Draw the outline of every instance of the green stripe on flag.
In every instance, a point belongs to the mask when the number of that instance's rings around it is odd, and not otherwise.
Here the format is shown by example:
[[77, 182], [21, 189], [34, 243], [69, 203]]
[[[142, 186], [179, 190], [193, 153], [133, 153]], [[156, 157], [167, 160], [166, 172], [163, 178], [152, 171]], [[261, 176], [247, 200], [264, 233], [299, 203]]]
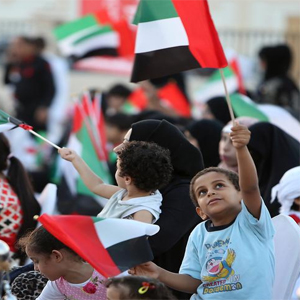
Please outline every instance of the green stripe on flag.
[[[82, 144], [82, 151], [81, 156], [83, 159], [92, 170], [96, 174], [106, 183], [111, 184], [112, 180], [109, 171], [105, 169], [104, 162], [99, 161], [97, 157], [98, 157], [93, 144], [89, 135], [89, 133], [85, 125], [83, 125], [79, 132], [76, 134], [78, 139]], [[78, 178], [77, 183], [77, 193], [82, 194], [93, 196], [95, 195], [86, 187], [81, 178]]]
[[54, 33], [57, 39], [61, 40], [71, 35], [88, 28], [96, 25], [99, 24], [96, 19], [93, 15], [89, 15], [87, 16], [82, 18], [68, 23], [62, 25], [54, 29]]
[[113, 32], [112, 27], [108, 25], [106, 26], [100, 27], [99, 29], [89, 34], [84, 36], [77, 40], [73, 42], [73, 45], [77, 45], [93, 37], [104, 34], [109, 32]]
[[91, 217], [94, 224], [95, 223], [100, 222], [100, 221], [104, 221], [105, 219], [106, 218], [96, 217]]
[[[219, 70], [216, 70], [209, 78], [207, 82], [208, 83], [210, 83], [220, 81], [222, 80], [222, 78]], [[234, 72], [233, 71], [230, 67], [225, 67], [227, 68], [223, 68], [223, 71], [225, 79], [231, 77], [235, 76]]]
[[243, 97], [243, 95], [237, 94], [232, 94], [230, 97], [231, 102], [235, 115], [238, 117], [244, 116], [251, 117], [255, 118], [261, 121], [269, 121], [268, 117], [260, 110], [254, 102], [248, 102], [246, 97]]
[[155, 0], [141, 0], [134, 18], [133, 23], [134, 24], [136, 25], [140, 23], [147, 22], [155, 21], [157, 20], [178, 17], [178, 15], [173, 4], [171, 0], [161, 0], [163, 1]]

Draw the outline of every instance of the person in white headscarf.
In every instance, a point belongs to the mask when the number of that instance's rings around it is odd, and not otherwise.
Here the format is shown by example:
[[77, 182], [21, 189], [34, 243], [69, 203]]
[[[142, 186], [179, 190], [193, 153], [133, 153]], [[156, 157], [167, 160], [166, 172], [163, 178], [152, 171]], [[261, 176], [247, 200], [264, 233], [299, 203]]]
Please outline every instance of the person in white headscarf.
[[280, 180], [278, 184], [273, 187], [271, 193], [272, 197], [271, 202], [272, 202], [277, 198], [279, 203], [281, 204], [280, 211], [281, 214], [290, 215], [300, 226], [300, 166], [297, 166], [286, 171]]

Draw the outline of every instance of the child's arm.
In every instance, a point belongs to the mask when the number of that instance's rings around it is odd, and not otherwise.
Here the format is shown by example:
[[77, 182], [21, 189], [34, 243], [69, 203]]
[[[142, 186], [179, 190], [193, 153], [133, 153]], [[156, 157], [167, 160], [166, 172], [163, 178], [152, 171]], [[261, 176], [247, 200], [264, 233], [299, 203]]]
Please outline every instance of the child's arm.
[[237, 124], [232, 127], [232, 131], [230, 134], [233, 146], [236, 148], [236, 153], [237, 157], [240, 186], [243, 200], [247, 208], [252, 215], [259, 220], [261, 208], [261, 198], [259, 189], [257, 173], [255, 165], [251, 156], [248, 150], [247, 145], [249, 142], [251, 134], [247, 127]]
[[153, 216], [149, 211], [145, 210], [141, 210], [134, 213], [133, 218], [135, 220], [146, 223], [152, 224], [153, 218]]
[[173, 289], [188, 293], [196, 293], [198, 287], [201, 283], [201, 281], [190, 276], [185, 274], [179, 274], [168, 271], [158, 266], [152, 262], [147, 262], [129, 270], [130, 275], [146, 276], [158, 279], [166, 285]]
[[62, 158], [66, 160], [71, 162], [78, 172], [84, 183], [88, 188], [91, 191], [96, 194], [105, 198], [110, 198], [113, 194], [121, 189], [120, 187], [112, 185], [105, 184], [100, 177], [95, 174], [78, 154], [74, 151], [70, 149], [66, 148], [62, 148], [58, 151]]

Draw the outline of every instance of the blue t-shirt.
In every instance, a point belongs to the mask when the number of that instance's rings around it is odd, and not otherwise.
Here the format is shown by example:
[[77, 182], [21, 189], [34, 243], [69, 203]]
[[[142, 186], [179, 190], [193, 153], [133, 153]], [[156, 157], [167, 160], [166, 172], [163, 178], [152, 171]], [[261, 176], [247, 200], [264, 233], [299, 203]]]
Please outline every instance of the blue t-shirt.
[[243, 202], [241, 211], [233, 222], [227, 226], [210, 227], [211, 221], [203, 222], [196, 227], [190, 235], [185, 254], [179, 273], [189, 275], [194, 278], [201, 280], [202, 284], [197, 288], [197, 293], [190, 298], [194, 300], [204, 299], [241, 300], [245, 299], [250, 300], [270, 300], [272, 295], [272, 290], [275, 273], [274, 272], [275, 265], [273, 237], [275, 232], [270, 215], [263, 201], [262, 205], [260, 219], [258, 220], [249, 213]]

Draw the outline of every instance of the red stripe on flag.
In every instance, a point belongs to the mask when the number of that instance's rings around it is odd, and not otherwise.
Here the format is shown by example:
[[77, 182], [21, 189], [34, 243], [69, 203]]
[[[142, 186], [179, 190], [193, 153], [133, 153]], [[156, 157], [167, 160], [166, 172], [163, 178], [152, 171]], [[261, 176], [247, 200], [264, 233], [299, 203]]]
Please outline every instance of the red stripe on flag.
[[194, 57], [197, 59], [202, 68], [222, 68], [226, 67], [228, 63], [224, 54], [222, 46], [219, 40], [218, 34], [214, 26], [209, 10], [208, 4], [206, 0], [172, 0], [176, 10], [182, 21], [188, 37], [189, 43], [189, 48]]
[[115, 276], [121, 273], [121, 272], [114, 262], [109, 254], [102, 244], [97, 234], [92, 218], [87, 216], [63, 216], [65, 215], [57, 216], [52, 216], [44, 214], [37, 219], [45, 228], [49, 232], [67, 246], [73, 250], [81, 257], [89, 263], [100, 273], [104, 276], [107, 277]]

